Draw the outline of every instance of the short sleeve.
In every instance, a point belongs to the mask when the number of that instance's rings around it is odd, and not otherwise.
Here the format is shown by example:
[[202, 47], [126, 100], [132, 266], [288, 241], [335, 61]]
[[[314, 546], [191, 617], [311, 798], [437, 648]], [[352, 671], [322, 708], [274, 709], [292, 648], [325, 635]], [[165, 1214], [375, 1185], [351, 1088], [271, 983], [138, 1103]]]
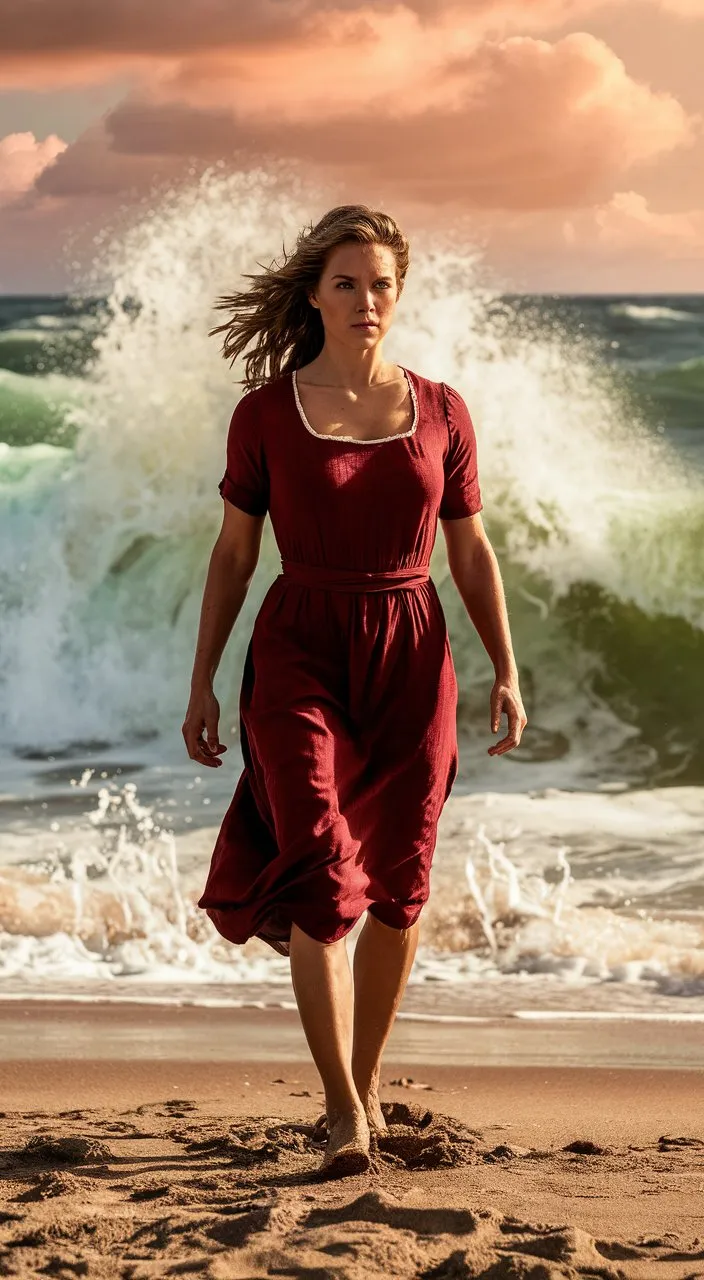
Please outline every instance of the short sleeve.
[[439, 512], [440, 519], [454, 519], [470, 516], [479, 512], [483, 507], [478, 476], [476, 436], [467, 405], [459, 393], [451, 387], [443, 383], [444, 404], [449, 436], [448, 450], [444, 460], [444, 487]]
[[267, 512], [269, 503], [269, 480], [263, 446], [255, 393], [249, 392], [244, 395], [235, 408], [230, 421], [227, 440], [226, 470], [218, 486], [222, 497], [248, 514], [255, 516], [263, 515]]

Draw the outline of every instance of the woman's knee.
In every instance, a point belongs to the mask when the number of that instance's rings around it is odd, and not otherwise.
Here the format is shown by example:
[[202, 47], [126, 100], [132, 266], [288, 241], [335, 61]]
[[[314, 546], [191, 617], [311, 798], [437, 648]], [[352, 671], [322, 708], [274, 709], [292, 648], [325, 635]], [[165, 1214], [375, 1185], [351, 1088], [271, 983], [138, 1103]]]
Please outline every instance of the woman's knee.
[[345, 946], [346, 932], [340, 936], [328, 935], [323, 932], [323, 936], [316, 936], [318, 929], [315, 934], [293, 920], [291, 926], [291, 944], [296, 945], [301, 945], [307, 948], [316, 948], [328, 950]]
[[384, 903], [373, 903], [369, 907], [367, 915], [370, 920], [383, 931], [390, 935], [408, 933], [419, 923], [422, 906], [415, 905], [410, 908], [397, 903], [388, 904]]

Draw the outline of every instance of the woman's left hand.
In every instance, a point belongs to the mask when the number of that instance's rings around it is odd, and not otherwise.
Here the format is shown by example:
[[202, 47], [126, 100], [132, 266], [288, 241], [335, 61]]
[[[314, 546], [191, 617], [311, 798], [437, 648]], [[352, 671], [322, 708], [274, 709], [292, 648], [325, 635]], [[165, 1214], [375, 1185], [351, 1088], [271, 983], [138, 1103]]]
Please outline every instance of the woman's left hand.
[[505, 737], [488, 749], [488, 755], [501, 755], [513, 749], [519, 745], [527, 720], [518, 685], [518, 677], [505, 680], [497, 678], [493, 686], [490, 697], [490, 712], [492, 733], [498, 732], [502, 713], [505, 711], [508, 721], [508, 731]]

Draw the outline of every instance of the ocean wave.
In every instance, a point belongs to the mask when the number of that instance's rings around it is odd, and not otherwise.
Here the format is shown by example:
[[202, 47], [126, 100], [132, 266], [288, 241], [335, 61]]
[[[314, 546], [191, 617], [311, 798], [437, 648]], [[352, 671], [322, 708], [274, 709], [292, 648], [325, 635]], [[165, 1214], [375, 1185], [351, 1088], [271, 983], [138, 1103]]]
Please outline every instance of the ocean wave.
[[[36, 332], [44, 338], [49, 334], [65, 333], [78, 330], [80, 333], [90, 322], [90, 317], [78, 317], [74, 314], [63, 315], [49, 314], [36, 314], [29, 317], [16, 319], [13, 326], [18, 330], [24, 332]], [[2, 309], [2, 303], [0, 299], [0, 314]]]
[[[41, 376], [54, 372], [78, 377], [85, 374], [92, 358], [94, 333], [81, 327], [71, 326], [47, 333], [43, 329], [15, 327], [0, 331], [0, 370], [6, 370], [25, 376]], [[3, 426], [2, 414], [0, 410], [0, 432]]]
[[698, 317], [690, 311], [675, 309], [667, 306], [650, 304], [650, 305], [621, 302], [611, 304], [608, 309], [610, 315], [626, 317], [631, 320], [645, 324], [666, 324], [695, 321]]
[[[24, 375], [0, 367], [0, 440], [8, 446], [27, 447], [36, 444], [72, 444], [77, 434], [71, 425], [71, 412], [80, 400], [83, 389], [82, 382], [57, 372], [49, 373], [41, 377]], [[11, 532], [5, 525], [4, 535], [9, 537]]]
[[46, 341], [46, 334], [42, 329], [31, 327], [29, 321], [26, 326], [17, 323], [16, 327], [0, 330], [0, 350], [6, 345], [20, 341], [23, 343], [42, 343]]
[[698, 420], [704, 427], [704, 354], [678, 361], [665, 368], [643, 372], [640, 376], [644, 384], [648, 383], [655, 392], [667, 392], [669, 396], [677, 396], [691, 398], [698, 407]]

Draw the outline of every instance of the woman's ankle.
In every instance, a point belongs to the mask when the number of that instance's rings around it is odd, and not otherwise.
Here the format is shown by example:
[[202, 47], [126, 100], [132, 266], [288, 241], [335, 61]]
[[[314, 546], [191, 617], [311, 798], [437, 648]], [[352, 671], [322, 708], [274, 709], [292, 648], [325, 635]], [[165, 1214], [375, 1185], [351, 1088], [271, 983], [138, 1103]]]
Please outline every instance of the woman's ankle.
[[380, 1066], [376, 1066], [371, 1072], [368, 1068], [359, 1068], [355, 1070], [353, 1065], [353, 1077], [356, 1089], [360, 1098], [364, 1103], [370, 1096], [374, 1097], [378, 1095], [381, 1073]]
[[325, 1110], [328, 1128], [342, 1119], [359, 1119], [366, 1116], [365, 1101], [358, 1097], [350, 1097], [339, 1099], [328, 1098], [326, 1094]]

